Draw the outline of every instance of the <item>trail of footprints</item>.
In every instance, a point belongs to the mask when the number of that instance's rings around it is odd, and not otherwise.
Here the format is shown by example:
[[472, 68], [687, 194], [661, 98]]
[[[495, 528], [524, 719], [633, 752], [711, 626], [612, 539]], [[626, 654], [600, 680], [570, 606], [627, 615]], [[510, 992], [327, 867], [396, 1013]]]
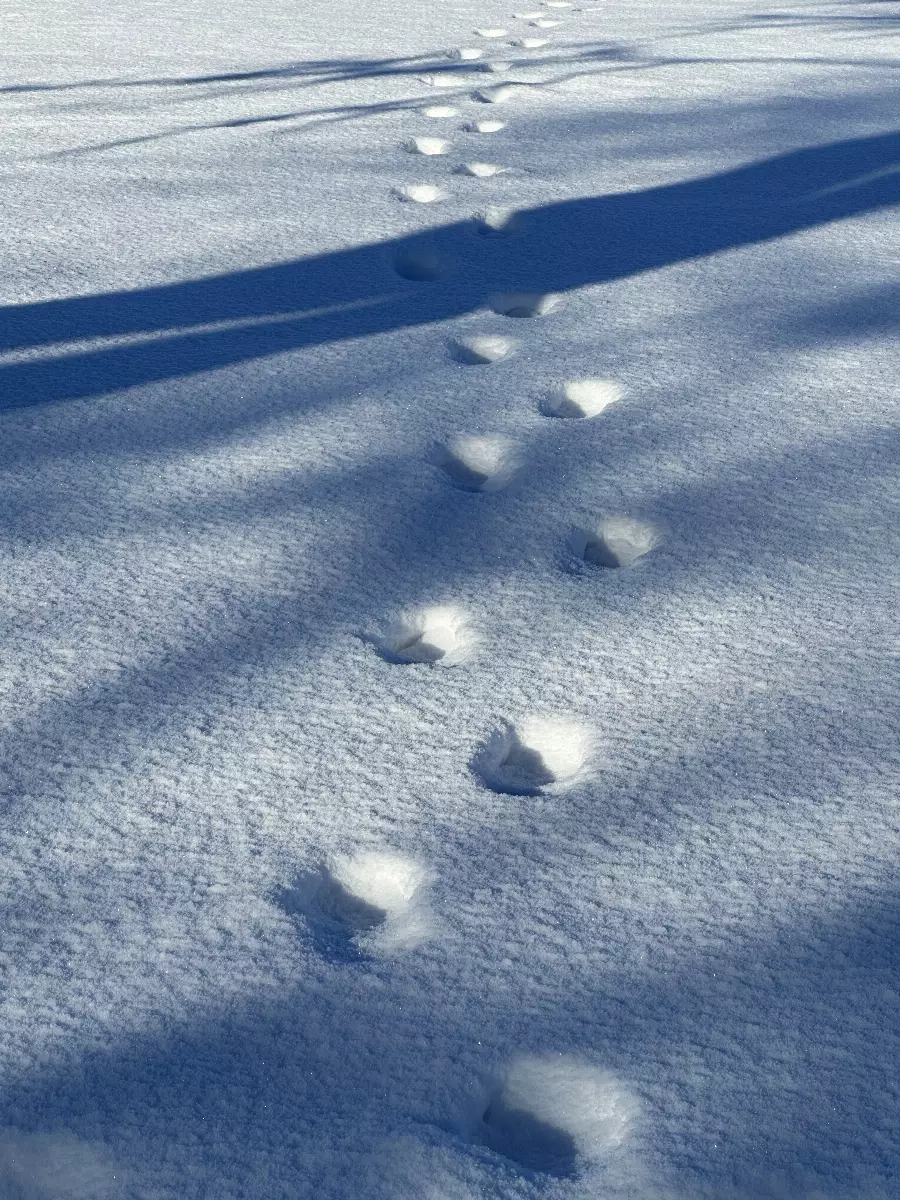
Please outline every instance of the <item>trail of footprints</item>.
[[[516, 1057], [487, 1088], [469, 1122], [471, 1138], [527, 1170], [558, 1177], [574, 1175], [582, 1165], [598, 1162], [626, 1139], [636, 1104], [620, 1080], [575, 1058]], [[430, 870], [415, 860], [385, 849], [332, 859], [318, 871], [301, 876], [277, 898], [286, 912], [303, 914], [320, 949], [337, 958], [394, 954], [415, 949], [430, 940], [436, 929], [429, 903]], [[594, 752], [594, 732], [575, 719], [535, 714], [519, 722], [502, 722], [473, 754], [469, 767], [483, 785], [498, 794], [521, 797], [551, 796], [570, 788], [589, 775]], [[363, 636], [386, 662], [444, 667], [466, 662], [477, 652], [479, 636], [465, 611], [448, 604], [404, 610], [385, 626]], [[459, 434], [432, 448], [430, 459], [449, 487], [488, 495], [510, 485], [523, 466], [517, 442], [504, 434]], [[568, 554], [582, 569], [628, 569], [657, 546], [660, 536], [652, 526], [627, 516], [607, 515], [574, 530], [568, 540]], [[539, 411], [552, 420], [595, 419], [625, 394], [621, 384], [611, 378], [565, 380], [540, 400]], [[498, 364], [517, 349], [512, 337], [476, 334], [453, 339], [448, 350], [456, 363], [468, 367]], [[496, 294], [487, 302], [491, 312], [514, 320], [544, 318], [560, 307], [561, 297], [547, 293], [522, 291]], [[397, 274], [410, 281], [429, 282], [443, 275], [444, 263], [428, 250], [402, 251], [392, 261]], [[515, 211], [490, 205], [473, 219], [477, 234], [503, 237], [519, 228]], [[573, 8], [567, 0], [544, 0], [541, 9], [514, 14], [514, 19], [544, 31], [562, 24], [552, 13]], [[448, 193], [436, 183], [420, 182], [395, 188], [397, 199], [422, 204], [444, 200]], [[406, 143], [409, 153], [430, 158], [446, 157], [454, 150], [450, 139], [423, 134]], [[484, 63], [482, 46], [462, 46], [447, 56], [500, 74], [514, 65], [503, 60]], [[454, 165], [451, 173], [486, 180], [507, 170], [502, 165], [475, 160]], [[513, 84], [477, 89], [474, 100], [498, 105], [513, 100], [520, 88]], [[507, 127], [503, 119], [475, 118], [460, 126], [466, 134], [496, 134]], [[420, 111], [431, 120], [450, 120], [462, 115], [456, 104], [432, 104]], [[524, 36], [508, 40], [513, 47], [534, 51], [549, 44], [546, 37]], [[510, 37], [505, 27], [487, 27], [473, 32], [491, 44]], [[432, 77], [434, 86], [456, 86], [455, 78]]]

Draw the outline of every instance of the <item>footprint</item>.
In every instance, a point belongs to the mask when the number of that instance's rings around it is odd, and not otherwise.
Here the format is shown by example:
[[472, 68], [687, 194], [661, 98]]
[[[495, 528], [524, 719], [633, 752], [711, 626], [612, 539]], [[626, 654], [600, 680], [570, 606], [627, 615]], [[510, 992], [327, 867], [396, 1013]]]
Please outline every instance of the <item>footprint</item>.
[[514, 84], [508, 84], [490, 88], [480, 89], [474, 93], [474, 98], [484, 103], [503, 103], [507, 102], [515, 96], [521, 88]]
[[484, 236], [505, 236], [518, 230], [521, 226], [521, 219], [515, 209], [492, 206], [475, 216], [475, 229], [478, 234]]
[[569, 9], [573, 7], [572, 3], [568, 0], [543, 0], [544, 7], [548, 9]]
[[610, 405], [622, 398], [626, 389], [617, 381], [612, 379], [580, 379], [566, 382], [551, 392], [541, 407], [544, 414], [562, 418], [587, 418], [596, 416]]
[[593, 745], [592, 733], [578, 722], [557, 717], [531, 716], [516, 726], [507, 722], [495, 731], [471, 761], [473, 770], [492, 791], [508, 795], [535, 796], [547, 792], [558, 792], [571, 785], [587, 773]]
[[448, 105], [436, 105], [429, 106], [421, 110], [424, 116], [431, 118], [451, 118], [459, 115], [459, 109]]
[[513, 478], [521, 467], [516, 443], [501, 435], [459, 435], [447, 443], [437, 447], [433, 453], [433, 460], [456, 486], [468, 491], [493, 492], [505, 487]]
[[517, 13], [513, 14], [515, 19], [529, 21], [541, 18], [543, 15], [543, 10], [537, 10], [539, 11], [524, 13]]
[[433, 252], [424, 250], [398, 252], [393, 261], [393, 269], [403, 278], [417, 282], [437, 280], [443, 273], [443, 265], [439, 256]]
[[554, 28], [561, 25], [562, 21], [541, 18], [530, 23], [536, 28], [546, 29]]
[[395, 194], [401, 200], [419, 203], [430, 203], [446, 199], [446, 193], [436, 186], [429, 184], [409, 185], [395, 189]]
[[504, 337], [490, 336], [473, 336], [456, 339], [451, 344], [451, 354], [459, 362], [465, 365], [485, 365], [501, 361], [512, 352], [515, 343]]
[[279, 906], [291, 915], [305, 916], [321, 949], [341, 958], [360, 953], [383, 954], [413, 949], [433, 935], [427, 895], [430, 872], [416, 860], [391, 851], [366, 851], [356, 855], [336, 857], [318, 870], [298, 877], [290, 888], [283, 889], [275, 898]]
[[484, 53], [483, 49], [476, 47], [462, 47], [449, 52], [448, 57], [458, 61], [468, 61], [480, 59]]
[[482, 64], [482, 70], [495, 74], [502, 74], [508, 72], [514, 64], [505, 60], [493, 60]]
[[477, 642], [467, 614], [457, 607], [444, 605], [423, 607], [404, 611], [382, 631], [365, 635], [365, 639], [374, 645], [383, 658], [392, 663], [407, 664], [455, 665], [469, 657]]
[[464, 126], [465, 131], [485, 134], [501, 131], [506, 125], [505, 121], [493, 119], [485, 119], [471, 122]]
[[568, 1054], [550, 1057], [524, 1056], [515, 1059], [490, 1090], [478, 1131], [481, 1140], [491, 1149], [523, 1167], [557, 1177], [575, 1175], [580, 1164], [596, 1164], [625, 1142], [637, 1114], [637, 1101], [613, 1074], [589, 1065]]
[[456, 168], [454, 173], [479, 178], [489, 178], [501, 173], [507, 172], [508, 168], [494, 164], [482, 162], [472, 162], [470, 163], [462, 164]]
[[660, 534], [650, 525], [631, 518], [613, 516], [602, 519], [595, 525], [577, 530], [572, 540], [572, 549], [577, 558], [590, 565], [611, 569], [629, 567], [659, 544]]
[[538, 49], [548, 44], [548, 39], [535, 37], [530, 37], [517, 40], [514, 44], [525, 49]]
[[419, 81], [426, 85], [436, 88], [447, 88], [458, 89], [464, 85], [460, 77], [456, 72], [449, 71], [431, 75], [418, 76]]
[[477, 29], [474, 31], [476, 35], [486, 39], [495, 39], [507, 36], [507, 30], [500, 28], [491, 27], [489, 28]]
[[514, 318], [533, 318], [543, 316], [558, 308], [561, 302], [561, 297], [551, 293], [525, 292], [500, 293], [491, 299], [490, 306], [496, 314]]
[[434, 137], [413, 137], [406, 145], [408, 151], [428, 156], [437, 156], [446, 154], [450, 148], [449, 142], [443, 139]]

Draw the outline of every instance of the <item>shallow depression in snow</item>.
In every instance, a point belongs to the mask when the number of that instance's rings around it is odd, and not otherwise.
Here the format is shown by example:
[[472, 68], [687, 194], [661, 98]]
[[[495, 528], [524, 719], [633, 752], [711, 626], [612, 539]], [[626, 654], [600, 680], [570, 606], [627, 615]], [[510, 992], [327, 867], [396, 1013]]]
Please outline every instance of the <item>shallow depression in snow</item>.
[[601, 1161], [625, 1141], [637, 1112], [636, 1100], [613, 1074], [591, 1066], [569, 1055], [550, 1057], [523, 1056], [513, 1061], [492, 1090], [481, 1119], [480, 1138], [494, 1151], [528, 1169], [563, 1177], [575, 1174], [580, 1160], [589, 1165]]
[[419, 282], [432, 281], [440, 277], [444, 270], [442, 261], [436, 253], [426, 250], [416, 250], [414, 251], [402, 251], [395, 256], [392, 265], [397, 274], [406, 279]]
[[572, 549], [576, 556], [589, 565], [612, 569], [629, 567], [656, 547], [660, 540], [659, 532], [651, 525], [629, 517], [611, 516], [600, 520], [596, 525], [578, 529], [573, 536]]
[[472, 435], [462, 434], [435, 448], [433, 452], [433, 460], [456, 486], [470, 491], [491, 492], [499, 490], [510, 482], [521, 466], [516, 443], [503, 435]]
[[490, 306], [495, 313], [512, 318], [532, 318], [546, 315], [559, 307], [561, 300], [559, 296], [549, 293], [520, 291], [514, 292], [500, 293], [491, 298]]
[[455, 665], [468, 657], [474, 648], [476, 640], [468, 615], [458, 607], [451, 605], [431, 605], [403, 611], [383, 629], [366, 637], [387, 661], [405, 664]]
[[429, 203], [439, 201], [446, 198], [446, 194], [441, 188], [431, 184], [412, 184], [395, 189], [395, 193], [400, 200], [420, 203]]
[[450, 346], [452, 356], [459, 362], [465, 365], [486, 365], [505, 359], [512, 351], [515, 345], [510, 339], [499, 336], [485, 336], [475, 335], [454, 340]]
[[621, 399], [624, 394], [624, 388], [618, 381], [611, 379], [582, 379], [567, 382], [552, 390], [541, 406], [545, 414], [560, 418], [588, 418], [596, 416], [610, 405]]
[[568, 718], [534, 715], [515, 725], [507, 722], [497, 729], [473, 758], [472, 767], [476, 775], [493, 791], [513, 795], [538, 795], [545, 791], [560, 791], [586, 775], [594, 745], [592, 732], [579, 722]]
[[303, 913], [313, 926], [320, 942], [326, 944], [328, 932], [348, 939], [360, 950], [374, 954], [413, 949], [431, 937], [432, 927], [426, 894], [431, 872], [415, 859], [390, 850], [369, 850], [353, 855], [335, 857], [316, 871], [300, 877], [279, 898], [282, 907], [291, 913]]

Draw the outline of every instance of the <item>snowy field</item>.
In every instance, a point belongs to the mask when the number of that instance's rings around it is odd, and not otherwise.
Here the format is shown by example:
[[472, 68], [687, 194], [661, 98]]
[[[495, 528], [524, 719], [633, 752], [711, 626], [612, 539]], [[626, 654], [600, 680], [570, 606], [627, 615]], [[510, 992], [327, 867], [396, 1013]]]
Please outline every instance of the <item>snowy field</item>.
[[480, 0], [8, 0], [1, 15], [0, 674], [3, 869], [0, 1200], [890, 1200], [900, 1173], [900, 935], [898, 931], [898, 312], [900, 308], [900, 4], [703, 2]]

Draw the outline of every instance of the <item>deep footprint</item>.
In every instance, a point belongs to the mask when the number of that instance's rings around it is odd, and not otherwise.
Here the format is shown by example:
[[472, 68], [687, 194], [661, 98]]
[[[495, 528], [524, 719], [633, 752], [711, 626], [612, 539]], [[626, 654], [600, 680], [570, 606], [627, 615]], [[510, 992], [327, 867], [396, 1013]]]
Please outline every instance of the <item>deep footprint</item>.
[[601, 519], [596, 525], [579, 528], [572, 537], [572, 549], [577, 558], [589, 565], [609, 569], [627, 568], [654, 549], [660, 543], [660, 535], [653, 526], [628, 517], [609, 517]]
[[503, 794], [525, 796], [536, 796], [547, 790], [559, 791], [575, 782], [586, 773], [592, 753], [593, 739], [590, 730], [576, 721], [562, 718], [533, 716], [516, 725], [507, 722], [498, 728], [476, 754], [472, 762], [474, 772], [490, 790]]
[[500, 435], [459, 435], [446, 444], [436, 447], [432, 458], [454, 485], [465, 490], [480, 492], [493, 492], [505, 487], [513, 478], [521, 466], [516, 445], [509, 439]]
[[610, 379], [584, 379], [569, 381], [552, 390], [540, 407], [545, 414], [559, 418], [575, 419], [595, 417], [612, 404], [621, 399], [624, 394], [624, 388], [618, 381]]
[[553, 293], [524, 292], [500, 293], [491, 298], [490, 306], [496, 314], [514, 318], [533, 318], [546, 315], [558, 308], [562, 299]]
[[500, 361], [509, 356], [515, 345], [510, 339], [497, 336], [472, 336], [455, 340], [450, 344], [451, 355], [460, 363], [466, 365], [487, 365]]
[[386, 661], [401, 664], [455, 665], [469, 657], [477, 641], [467, 614], [453, 605], [433, 605], [404, 611], [383, 629], [366, 637]]

